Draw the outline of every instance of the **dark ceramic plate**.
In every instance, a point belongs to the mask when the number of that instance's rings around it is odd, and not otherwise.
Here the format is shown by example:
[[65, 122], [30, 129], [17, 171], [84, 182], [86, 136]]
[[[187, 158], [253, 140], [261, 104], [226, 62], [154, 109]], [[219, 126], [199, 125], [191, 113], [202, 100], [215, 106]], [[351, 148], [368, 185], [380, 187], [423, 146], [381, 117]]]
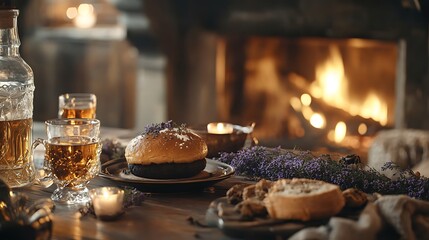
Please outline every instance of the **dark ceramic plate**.
[[199, 174], [190, 178], [172, 179], [152, 179], [139, 177], [134, 175], [129, 172], [127, 163], [125, 159], [116, 159], [102, 163], [100, 176], [114, 181], [121, 182], [134, 187], [140, 190], [150, 192], [167, 192], [190, 191], [196, 191], [228, 178], [234, 174], [234, 169], [229, 165], [215, 160], [207, 159], [206, 168]]
[[[219, 228], [224, 234], [235, 238], [252, 239], [286, 239], [302, 229], [309, 227], [316, 227], [327, 224], [330, 218], [318, 220], [305, 221], [289, 220], [278, 220], [267, 217], [263, 218], [243, 219], [239, 213], [234, 210], [234, 205], [228, 203], [226, 196], [216, 199], [209, 205], [206, 214], [206, 222], [208, 226]], [[361, 209], [354, 210], [344, 210], [335, 216], [357, 220]]]

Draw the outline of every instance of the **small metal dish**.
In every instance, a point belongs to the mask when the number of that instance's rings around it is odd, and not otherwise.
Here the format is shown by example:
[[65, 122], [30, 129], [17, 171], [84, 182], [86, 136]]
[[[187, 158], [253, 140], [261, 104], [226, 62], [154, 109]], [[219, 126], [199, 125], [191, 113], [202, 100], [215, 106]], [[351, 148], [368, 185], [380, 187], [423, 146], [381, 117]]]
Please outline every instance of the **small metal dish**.
[[207, 125], [203, 125], [191, 126], [190, 129], [204, 139], [208, 147], [208, 158], [215, 158], [220, 156], [220, 153], [225, 152], [229, 153], [231, 152], [235, 152], [241, 149], [245, 146], [247, 139], [251, 144], [255, 144], [258, 142], [252, 136], [253, 130], [255, 125], [254, 123], [249, 126], [233, 125], [233, 129], [232, 133], [228, 133], [220, 134], [209, 133], [207, 129]]

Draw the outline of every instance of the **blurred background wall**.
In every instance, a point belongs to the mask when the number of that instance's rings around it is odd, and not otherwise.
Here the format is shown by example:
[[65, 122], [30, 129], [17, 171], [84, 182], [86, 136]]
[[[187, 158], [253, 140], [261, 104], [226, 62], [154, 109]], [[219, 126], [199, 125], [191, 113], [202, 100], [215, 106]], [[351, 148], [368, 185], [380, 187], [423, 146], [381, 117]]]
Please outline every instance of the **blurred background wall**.
[[164, 121], [167, 117], [166, 113], [165, 94], [166, 85], [164, 77], [165, 59], [160, 53], [159, 47], [148, 29], [149, 25], [148, 20], [143, 13], [143, 2], [139, 0], [26, 0], [17, 2], [20, 10], [19, 25], [19, 32], [21, 40], [21, 54], [34, 71], [36, 87], [34, 105], [34, 121], [41, 121], [56, 117], [58, 106], [58, 95], [68, 92], [91, 92], [96, 94], [98, 99], [97, 118], [101, 120], [103, 126], [110, 127], [116, 127], [139, 130], [149, 123]]

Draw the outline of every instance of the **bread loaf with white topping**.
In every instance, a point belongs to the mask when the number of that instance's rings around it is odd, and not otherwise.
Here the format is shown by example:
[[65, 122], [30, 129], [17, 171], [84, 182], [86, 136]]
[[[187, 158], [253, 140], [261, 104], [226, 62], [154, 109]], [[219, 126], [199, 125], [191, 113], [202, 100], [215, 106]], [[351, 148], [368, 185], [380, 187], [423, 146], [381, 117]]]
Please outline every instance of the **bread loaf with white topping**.
[[316, 180], [295, 178], [293, 179], [282, 179], [275, 182], [264, 200], [265, 205], [270, 216], [275, 219], [296, 220], [300, 220], [304, 221], [327, 218], [339, 213], [345, 204], [345, 200], [339, 186], [325, 182]]

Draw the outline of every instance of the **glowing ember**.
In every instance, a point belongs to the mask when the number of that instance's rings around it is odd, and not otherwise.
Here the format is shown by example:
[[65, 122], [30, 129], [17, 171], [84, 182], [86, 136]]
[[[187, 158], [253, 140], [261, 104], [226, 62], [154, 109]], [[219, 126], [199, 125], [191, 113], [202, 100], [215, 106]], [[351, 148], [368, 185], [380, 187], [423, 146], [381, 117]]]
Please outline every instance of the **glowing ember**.
[[325, 116], [319, 113], [315, 113], [311, 116], [310, 120], [310, 124], [314, 127], [320, 129], [325, 127], [326, 123]]
[[337, 143], [340, 143], [345, 138], [347, 130], [347, 127], [345, 123], [341, 121], [337, 123], [335, 129], [334, 141]]
[[367, 133], [368, 128], [366, 124], [362, 123], [358, 126], [358, 133], [361, 135], [365, 135], [363, 134]]
[[302, 94], [301, 97], [301, 103], [305, 106], [310, 106], [312, 99], [310, 95], [308, 94]]
[[302, 113], [304, 117], [306, 120], [310, 120], [311, 118], [314, 114], [313, 109], [312, 111], [311, 107], [305, 107], [305, 105], [302, 109]]
[[302, 105], [300, 100], [296, 97], [292, 97], [290, 100], [290, 103], [293, 108], [296, 112], [300, 112], [302, 109]]

